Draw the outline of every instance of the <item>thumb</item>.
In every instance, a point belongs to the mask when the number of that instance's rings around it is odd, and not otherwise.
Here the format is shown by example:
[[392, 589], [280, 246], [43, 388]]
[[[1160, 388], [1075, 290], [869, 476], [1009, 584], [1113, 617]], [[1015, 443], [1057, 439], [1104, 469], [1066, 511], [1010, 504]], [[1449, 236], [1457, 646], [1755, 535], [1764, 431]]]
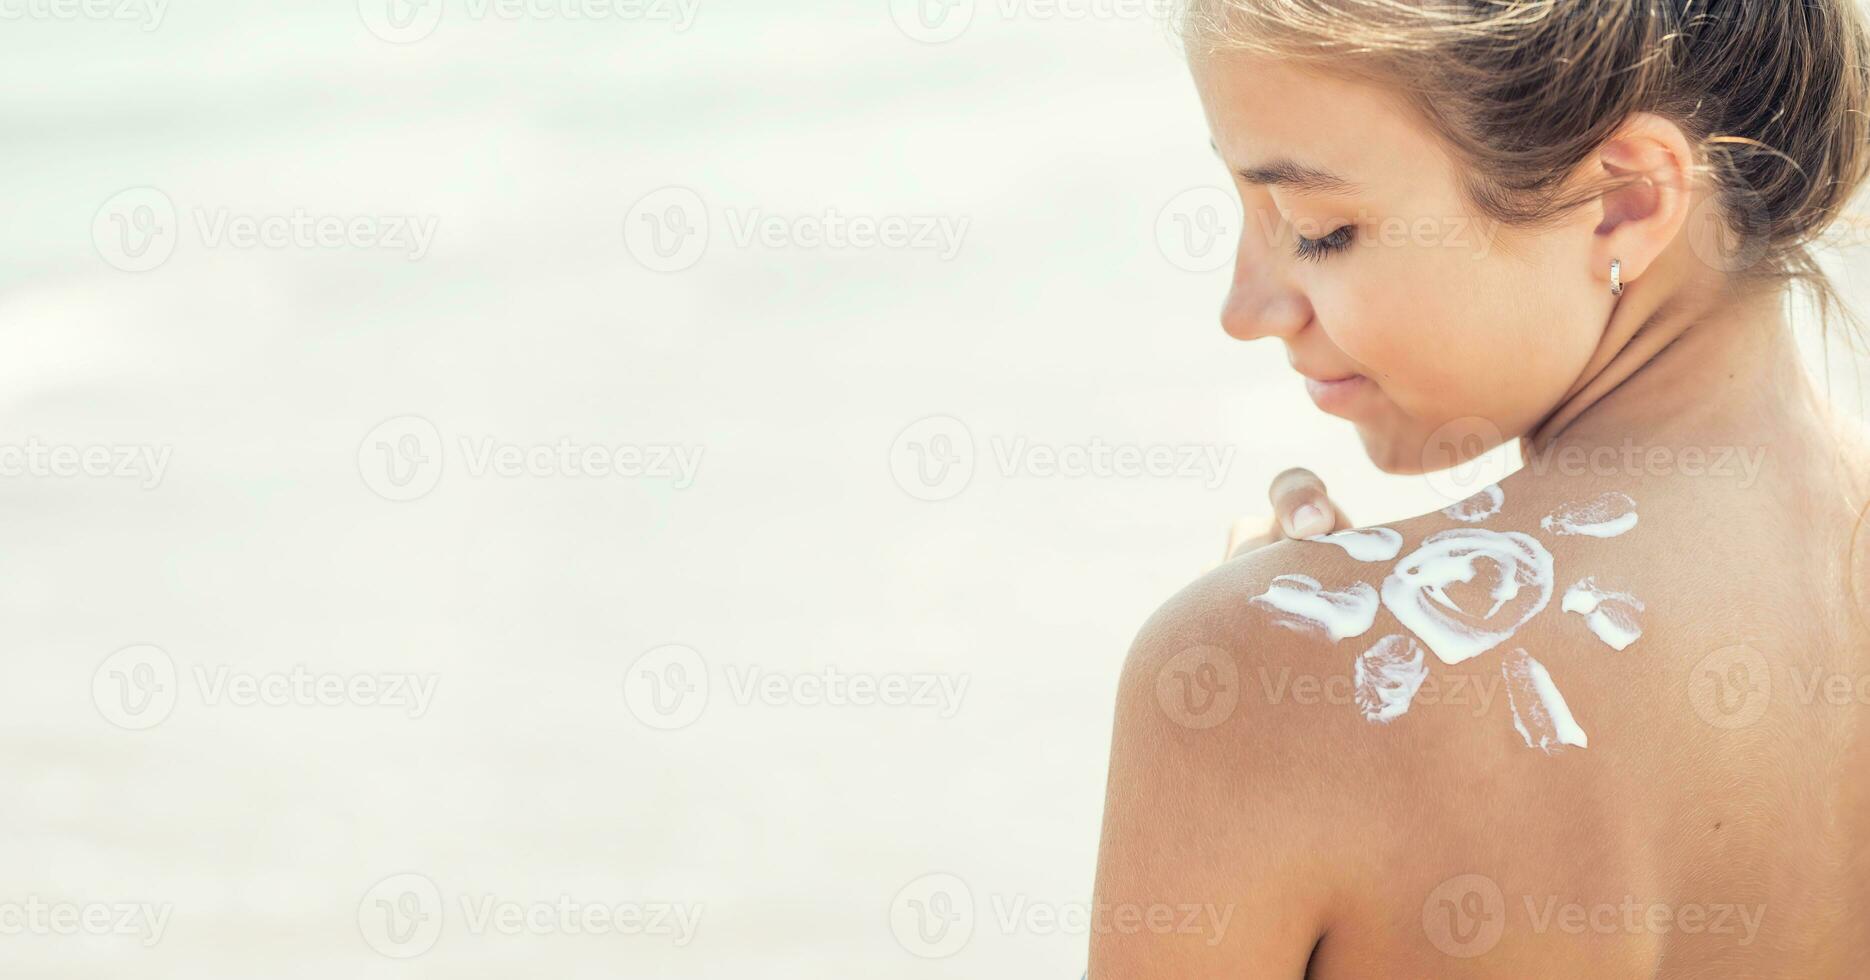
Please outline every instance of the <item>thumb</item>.
[[1339, 525], [1341, 516], [1328, 497], [1322, 481], [1308, 469], [1294, 468], [1283, 472], [1274, 478], [1269, 491], [1269, 496], [1278, 522], [1285, 535], [1292, 538], [1305, 538], [1329, 533]]

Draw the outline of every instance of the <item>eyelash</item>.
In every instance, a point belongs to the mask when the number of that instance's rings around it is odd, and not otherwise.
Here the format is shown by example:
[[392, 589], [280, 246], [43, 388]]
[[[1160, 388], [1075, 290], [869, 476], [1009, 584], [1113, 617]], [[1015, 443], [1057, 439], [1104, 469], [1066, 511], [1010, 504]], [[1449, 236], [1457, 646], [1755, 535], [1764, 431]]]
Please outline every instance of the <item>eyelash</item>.
[[1318, 239], [1310, 239], [1301, 235], [1296, 237], [1296, 257], [1302, 260], [1319, 261], [1331, 254], [1344, 250], [1350, 246], [1352, 239], [1353, 226], [1345, 225]]

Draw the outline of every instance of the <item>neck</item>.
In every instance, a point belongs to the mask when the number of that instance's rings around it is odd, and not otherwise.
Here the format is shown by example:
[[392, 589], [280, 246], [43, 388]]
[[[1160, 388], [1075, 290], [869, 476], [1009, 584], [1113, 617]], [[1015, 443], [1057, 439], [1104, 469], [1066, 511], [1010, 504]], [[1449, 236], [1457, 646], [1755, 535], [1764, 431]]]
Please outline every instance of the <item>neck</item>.
[[1669, 447], [1707, 439], [1731, 445], [1762, 445], [1812, 430], [1820, 417], [1820, 407], [1786, 321], [1783, 290], [1775, 289], [1740, 295], [1716, 289], [1665, 288], [1671, 284], [1648, 281], [1628, 287], [1613, 312], [1600, 347], [1561, 404], [1521, 444], [1527, 460], [1563, 445], [1601, 445], [1614, 442]]

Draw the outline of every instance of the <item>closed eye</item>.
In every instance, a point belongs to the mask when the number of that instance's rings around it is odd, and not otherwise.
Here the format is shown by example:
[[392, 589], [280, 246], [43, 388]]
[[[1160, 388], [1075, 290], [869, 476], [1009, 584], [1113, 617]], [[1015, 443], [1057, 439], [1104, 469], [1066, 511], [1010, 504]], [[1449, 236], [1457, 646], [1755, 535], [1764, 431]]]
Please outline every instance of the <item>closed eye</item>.
[[1307, 238], [1301, 235], [1296, 236], [1296, 256], [1301, 260], [1320, 261], [1329, 255], [1347, 249], [1354, 241], [1354, 226], [1345, 225], [1318, 239]]

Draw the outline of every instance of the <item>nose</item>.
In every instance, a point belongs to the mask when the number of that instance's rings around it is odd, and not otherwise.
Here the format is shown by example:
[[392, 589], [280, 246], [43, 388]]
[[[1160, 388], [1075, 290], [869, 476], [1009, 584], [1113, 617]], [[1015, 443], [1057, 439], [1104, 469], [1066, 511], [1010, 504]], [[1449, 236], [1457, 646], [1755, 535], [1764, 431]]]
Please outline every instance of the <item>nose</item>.
[[1233, 279], [1221, 313], [1221, 322], [1226, 333], [1239, 340], [1252, 340], [1270, 337], [1290, 339], [1305, 327], [1311, 316], [1308, 300], [1290, 279], [1287, 264], [1276, 252], [1276, 243], [1254, 238], [1254, 221], [1247, 220], [1237, 248]]

